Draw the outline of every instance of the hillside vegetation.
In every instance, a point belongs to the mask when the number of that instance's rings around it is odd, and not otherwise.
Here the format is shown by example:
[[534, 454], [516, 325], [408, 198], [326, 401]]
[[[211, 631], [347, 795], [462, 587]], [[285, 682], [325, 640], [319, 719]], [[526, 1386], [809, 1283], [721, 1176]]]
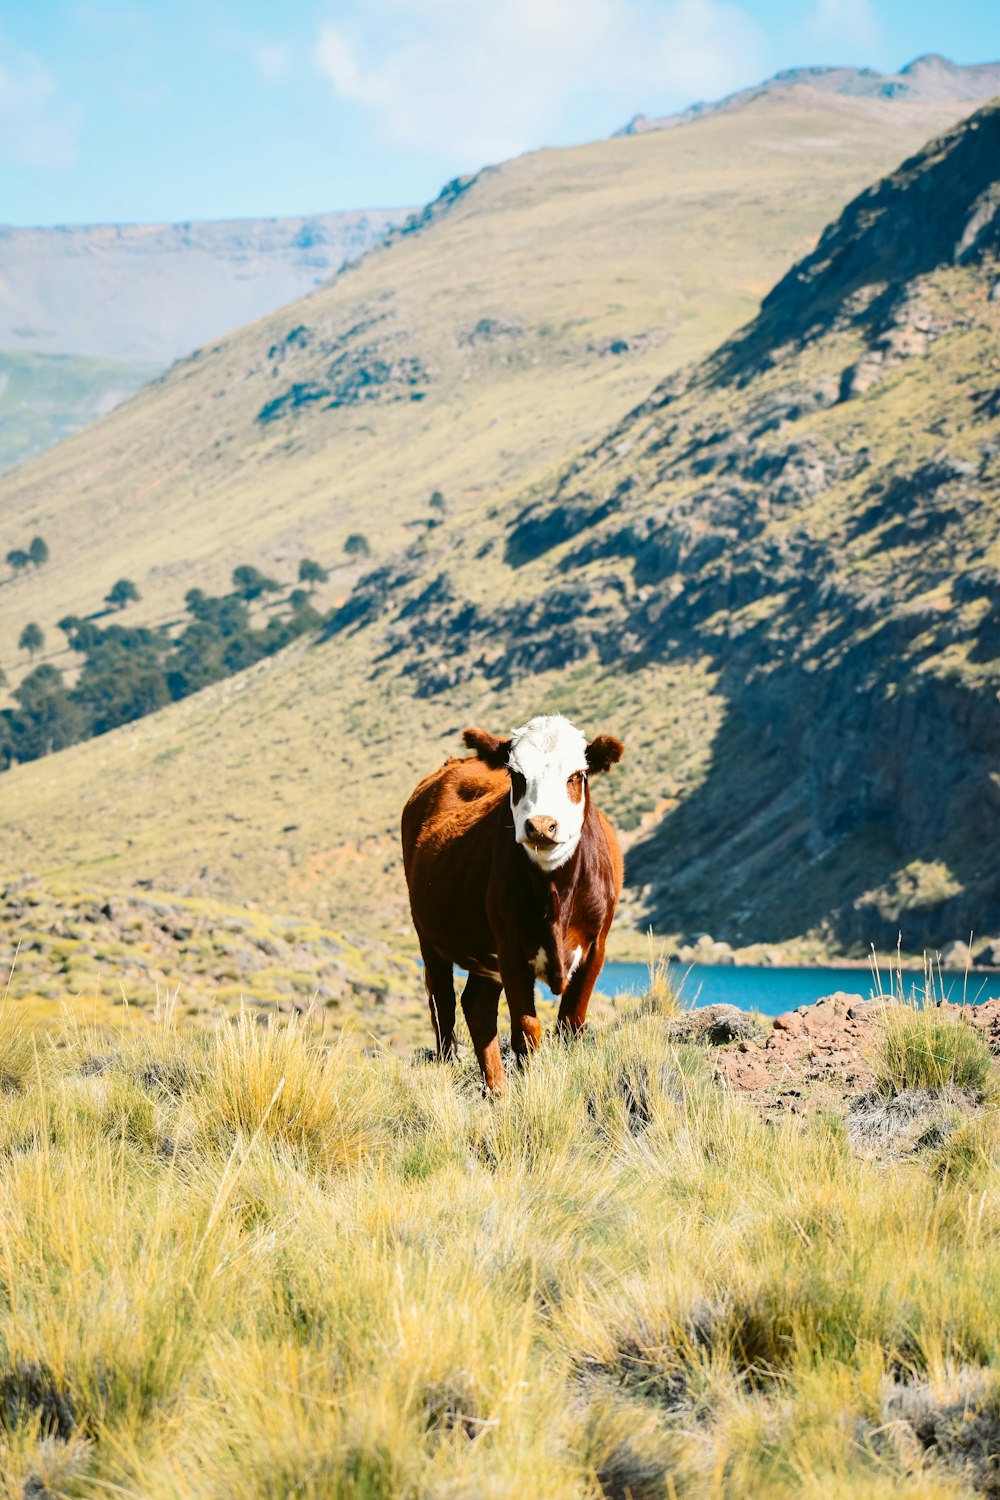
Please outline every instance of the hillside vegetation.
[[[564, 463], [572, 445], [595, 441], [595, 460], [627, 474], [626, 431], [601, 447], [609, 418], [647, 396], [653, 375], [702, 352], [737, 323], [802, 234], [811, 246], [832, 200], [925, 119], [927, 111], [792, 92], [673, 131], [525, 158], [454, 188], [409, 232], [288, 314], [254, 326], [184, 365], [93, 430], [0, 484], [3, 524], [19, 539], [36, 526], [55, 539], [43, 582], [23, 575], [2, 590], [4, 638], [11, 644], [24, 620], [84, 612], [116, 575], [137, 579], [142, 595], [129, 623], [175, 620], [188, 587], [217, 590], [238, 558], [280, 571], [306, 552], [338, 566], [316, 605], [342, 604], [334, 630], [130, 727], [7, 774], [3, 834], [11, 862], [63, 891], [141, 887], [183, 901], [254, 902], [394, 944], [411, 940], [395, 840], [399, 807], [418, 776], [459, 745], [460, 728], [476, 718], [502, 728], [545, 706], [625, 737], [629, 754], [601, 794], [631, 844], [648, 844], [707, 781], [721, 746], [732, 741], [731, 693], [716, 639], [702, 630], [677, 651], [644, 628], [651, 650], [627, 645], [637, 581], [629, 551], [598, 564], [576, 556], [558, 531], [609, 526], [618, 501], [574, 499], [568, 523], [557, 514], [583, 472]], [[670, 863], [637, 854], [619, 941], [652, 913], [669, 929], [710, 901], [662, 907]], [[735, 943], [813, 929], [822, 945], [846, 940], [826, 927], [822, 884], [810, 910], [790, 905], [780, 924], [722, 902]], [[350, 593], [371, 562], [342, 550], [354, 532], [367, 537], [377, 565], [369, 583]], [[883, 409], [866, 399], [829, 408], [829, 421]], [[839, 380], [845, 350], [837, 346], [833, 376], [816, 346], [817, 383]], [[779, 870], [785, 845], [762, 840], [759, 859]], [[739, 382], [720, 426], [738, 436]], [[517, 550], [527, 541], [540, 557], [527, 564]]]
[[[35, 618], [45, 629], [64, 613], [83, 614], [105, 572], [137, 581], [148, 623], [176, 611], [189, 586], [218, 593], [238, 560], [272, 571], [306, 552], [329, 565], [341, 559], [348, 534], [368, 534], [381, 555], [411, 538], [435, 489], [443, 493], [453, 517], [482, 514], [490, 503], [543, 477], [635, 404], [664, 373], [704, 355], [755, 311], [759, 298], [816, 237], [845, 200], [969, 105], [840, 99], [800, 89], [670, 132], [531, 154], [446, 189], [417, 232], [402, 234], [310, 297], [193, 354], [98, 424], [0, 481], [0, 544], [26, 527], [62, 538], [42, 588], [25, 579], [2, 595], [0, 662], [10, 675], [20, 623]], [[357, 577], [357, 567], [342, 573], [331, 598]]]
[[[997, 404], [1000, 109], [994, 105], [933, 143], [855, 201], [764, 301], [758, 317], [703, 364], [667, 381], [543, 496], [509, 505], [471, 537], [444, 539], [363, 584], [339, 619], [346, 628], [377, 619], [388, 650], [429, 698], [476, 672], [510, 687], [529, 673], [595, 663], [634, 690], [656, 662], [713, 682], [719, 709], [710, 760], [684, 800], [631, 848], [627, 874], [658, 931], [706, 928], [729, 940], [780, 940], [813, 929], [841, 944], [893, 943], [899, 928], [911, 949], [999, 925], [1000, 751], [1000, 440]], [[467, 566], [463, 545], [506, 571], [499, 600], [489, 570]]]
[[104, 416], [160, 370], [154, 363], [103, 359], [84, 356], [27, 354], [0, 350], [0, 471], [6, 470], [72, 435], [81, 428]]
[[704, 1051], [670, 1046], [669, 1015], [633, 1002], [584, 1044], [545, 1047], [502, 1102], [483, 1100], [470, 1061], [439, 1066], [325, 1038], [306, 1024], [262, 1027], [248, 1015], [212, 1030], [176, 1032], [169, 1014], [102, 1033], [73, 1027], [32, 1033], [0, 1017], [3, 1305], [0, 1309], [0, 1493], [6, 1496], [300, 1497], [382, 1500], [404, 1495], [665, 1500], [672, 1496], [954, 1497], [996, 1493], [1000, 1405], [1000, 1200], [995, 1083], [979, 1089], [975, 1113], [923, 1138], [900, 1160], [832, 1114], [771, 1119], [712, 1083]]

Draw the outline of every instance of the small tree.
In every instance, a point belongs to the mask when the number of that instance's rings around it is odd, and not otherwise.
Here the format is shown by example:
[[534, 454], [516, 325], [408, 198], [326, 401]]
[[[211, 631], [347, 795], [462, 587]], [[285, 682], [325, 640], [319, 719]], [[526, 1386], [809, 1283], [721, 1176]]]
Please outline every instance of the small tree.
[[29, 548], [29, 555], [31, 563], [37, 568], [43, 566], [49, 559], [49, 550], [45, 541], [41, 536], [35, 536], [31, 541]]
[[122, 578], [117, 581], [105, 597], [105, 602], [121, 611], [130, 602], [138, 602], [141, 596], [138, 589], [134, 582], [128, 579]]
[[440, 490], [436, 490], [431, 494], [429, 502], [430, 508], [443, 514], [446, 510], [446, 502], [443, 494]]
[[274, 579], [262, 574], [257, 568], [249, 565], [241, 565], [236, 568], [232, 575], [233, 591], [246, 601], [254, 600], [264, 593], [280, 591], [281, 585]]
[[350, 556], [370, 556], [371, 550], [369, 542], [366, 536], [360, 533], [352, 533], [347, 537], [344, 546], [345, 553]]
[[26, 651], [29, 655], [29, 659], [33, 660], [34, 654], [44, 646], [44, 635], [37, 623], [32, 622], [24, 627], [19, 638], [18, 645], [20, 649]]
[[28, 553], [20, 549], [14, 549], [6, 554], [6, 560], [12, 570], [16, 573], [23, 570], [29, 565], [31, 560]]
[[329, 577], [328, 571], [313, 559], [303, 558], [300, 562], [298, 572], [299, 581], [310, 586], [309, 590], [310, 594], [314, 591], [316, 585], [327, 582]]

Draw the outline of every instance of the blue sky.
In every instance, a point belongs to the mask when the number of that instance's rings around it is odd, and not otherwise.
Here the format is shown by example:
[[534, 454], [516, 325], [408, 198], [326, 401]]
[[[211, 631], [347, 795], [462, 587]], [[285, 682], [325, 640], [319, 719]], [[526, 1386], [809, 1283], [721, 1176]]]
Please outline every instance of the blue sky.
[[961, 63], [1000, 57], [999, 0], [572, 0], [287, 0], [18, 0], [0, 0], [0, 223], [29, 224], [175, 220], [304, 213], [329, 209], [423, 203], [450, 177], [533, 147], [576, 142], [608, 134], [636, 112], [662, 113], [748, 85], [786, 66], [855, 62], [891, 72], [922, 52], [940, 52]]

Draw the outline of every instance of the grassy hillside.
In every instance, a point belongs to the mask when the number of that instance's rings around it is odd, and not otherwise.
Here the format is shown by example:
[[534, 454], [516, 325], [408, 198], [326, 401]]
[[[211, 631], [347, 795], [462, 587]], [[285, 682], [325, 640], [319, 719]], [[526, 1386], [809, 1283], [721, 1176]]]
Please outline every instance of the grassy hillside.
[[[883, 359], [887, 379], [839, 402], [840, 380], [887, 332], [851, 322], [723, 379], [720, 354], [634, 407], [635, 386], [706, 344], [725, 313], [735, 323], [753, 257], [778, 259], [777, 237], [843, 178], [849, 154], [884, 147], [840, 99], [755, 102], [734, 137], [732, 114], [640, 138], [533, 156], [483, 176], [430, 216], [430, 226], [375, 254], [289, 316], [257, 325], [152, 387], [93, 431], [0, 486], [5, 508], [62, 540], [42, 579], [23, 578], [2, 592], [5, 629], [93, 604], [96, 577], [133, 576], [143, 589], [142, 619], [253, 557], [284, 568], [302, 551], [329, 558], [356, 528], [370, 535], [378, 566], [325, 636], [130, 727], [8, 774], [4, 836], [13, 866], [65, 887], [146, 888], [185, 900], [252, 901], [396, 945], [411, 943], [395, 833], [400, 805], [421, 773], [460, 747], [460, 728], [477, 719], [502, 728], [546, 708], [625, 737], [628, 757], [599, 793], [627, 836], [631, 879], [618, 942], [653, 917], [663, 932], [719, 925], [735, 944], [812, 934], [819, 946], [865, 945], [872, 922], [832, 920], [843, 890], [864, 896], [884, 941], [909, 881], [940, 918], [942, 891], [959, 896], [981, 857], [976, 840], [954, 865], [951, 844], [899, 858], [895, 835], [878, 843], [878, 818], [842, 845], [810, 817], [822, 788], [766, 748], [796, 700], [804, 705], [795, 733], [809, 729], [814, 703], [798, 692], [812, 668], [804, 662], [778, 705], [739, 695], [739, 682], [769, 680], [771, 619], [800, 634], [859, 501], [857, 453], [878, 443], [869, 478], [883, 484], [961, 431], [970, 454], [981, 451], [980, 368], [993, 346], [984, 265], [938, 270], [928, 281], [932, 333], [909, 359]], [[853, 533], [844, 588], [863, 591], [893, 517]], [[332, 330], [379, 296], [397, 316], [334, 344]], [[396, 362], [371, 399], [348, 375], [375, 366], [393, 338]], [[633, 337], [671, 315], [674, 335], [652, 350]], [[748, 501], [727, 501], [728, 480], [705, 478], [722, 455]], [[342, 396], [284, 402], [311, 377]], [[905, 535], [876, 582], [923, 547]], [[631, 329], [635, 350], [599, 353], [599, 340]], [[360, 568], [337, 572], [327, 598], [346, 598]], [[566, 464], [567, 448], [598, 435], [589, 458]], [[841, 784], [849, 788], [864, 759], [857, 739]], [[632, 401], [634, 411], [601, 442], [609, 417]], [[427, 507], [433, 487], [445, 493], [445, 516]], [[960, 853], [970, 827], [965, 813], [952, 842]], [[608, 304], [608, 263], [622, 272]]]
[[158, 365], [69, 355], [42, 355], [0, 350], [0, 471], [7, 470], [61, 441], [108, 412], [159, 371]]
[[352, 530], [369, 533], [380, 556], [410, 537], [405, 524], [427, 518], [428, 495], [439, 488], [455, 516], [473, 513], [550, 471], [638, 401], [662, 374], [705, 354], [754, 312], [759, 299], [853, 193], [966, 106], [846, 100], [797, 89], [668, 133], [528, 155], [443, 196], [422, 232], [402, 236], [312, 296], [188, 358], [96, 427], [0, 482], [0, 555], [27, 528], [61, 538], [43, 580], [24, 579], [2, 598], [0, 662], [10, 672], [22, 623], [36, 618], [44, 629], [65, 613], [87, 613], [115, 576], [136, 580], [150, 620], [175, 611], [189, 586], [217, 591], [238, 561], [276, 568], [306, 552], [333, 564]]
[[0, 449], [0, 472], [58, 444], [112, 409], [181, 354], [313, 289], [407, 218], [409, 210], [334, 213], [301, 218], [167, 225], [110, 225], [27, 228], [0, 227]]
[[0, 1187], [0, 1492], [5, 1496], [280, 1497], [351, 1500], [453, 1495], [561, 1500], [666, 1500], [670, 1497], [953, 1497], [995, 1494], [1000, 1413], [1000, 1210], [994, 1064], [978, 1042], [978, 1090], [935, 1090], [942, 1122], [901, 1153], [893, 1118], [910, 1119], [932, 1093], [918, 1088], [866, 1100], [864, 1120], [889, 1122], [888, 1138], [859, 1129], [860, 1115], [771, 1116], [713, 1084], [705, 1050], [669, 1045], [669, 1020], [649, 1006], [630, 1005], [583, 1046], [545, 1048], [503, 1101], [484, 1101], [467, 1062], [439, 1066], [252, 1020], [178, 1034], [167, 1015], [111, 1033], [73, 1027], [33, 1034], [0, 1016], [3, 1178]]

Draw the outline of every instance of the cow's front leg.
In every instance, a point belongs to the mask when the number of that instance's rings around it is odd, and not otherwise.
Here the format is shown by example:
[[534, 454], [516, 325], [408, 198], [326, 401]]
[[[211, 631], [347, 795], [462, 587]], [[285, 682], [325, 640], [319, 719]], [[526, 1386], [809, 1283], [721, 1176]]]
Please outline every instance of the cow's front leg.
[[497, 1023], [500, 983], [487, 977], [470, 973], [462, 995], [462, 1006], [477, 1059], [479, 1063], [487, 1090], [492, 1094], [501, 1094], [505, 1087], [505, 1074], [500, 1054]]
[[443, 957], [428, 941], [421, 937], [420, 946], [424, 967], [424, 980], [436, 1043], [437, 1058], [443, 1061], [453, 1058], [456, 1050], [455, 1027], [456, 1010], [453, 968], [450, 960]]
[[577, 1035], [584, 1027], [590, 998], [604, 962], [605, 938], [604, 933], [596, 939], [570, 979], [563, 994], [558, 1014], [558, 1026], [560, 1031], [569, 1035]]
[[538, 1048], [541, 1038], [541, 1025], [536, 1015], [534, 981], [534, 973], [522, 956], [500, 956], [502, 978], [510, 1015], [512, 1049], [519, 1063], [523, 1065], [529, 1054]]

